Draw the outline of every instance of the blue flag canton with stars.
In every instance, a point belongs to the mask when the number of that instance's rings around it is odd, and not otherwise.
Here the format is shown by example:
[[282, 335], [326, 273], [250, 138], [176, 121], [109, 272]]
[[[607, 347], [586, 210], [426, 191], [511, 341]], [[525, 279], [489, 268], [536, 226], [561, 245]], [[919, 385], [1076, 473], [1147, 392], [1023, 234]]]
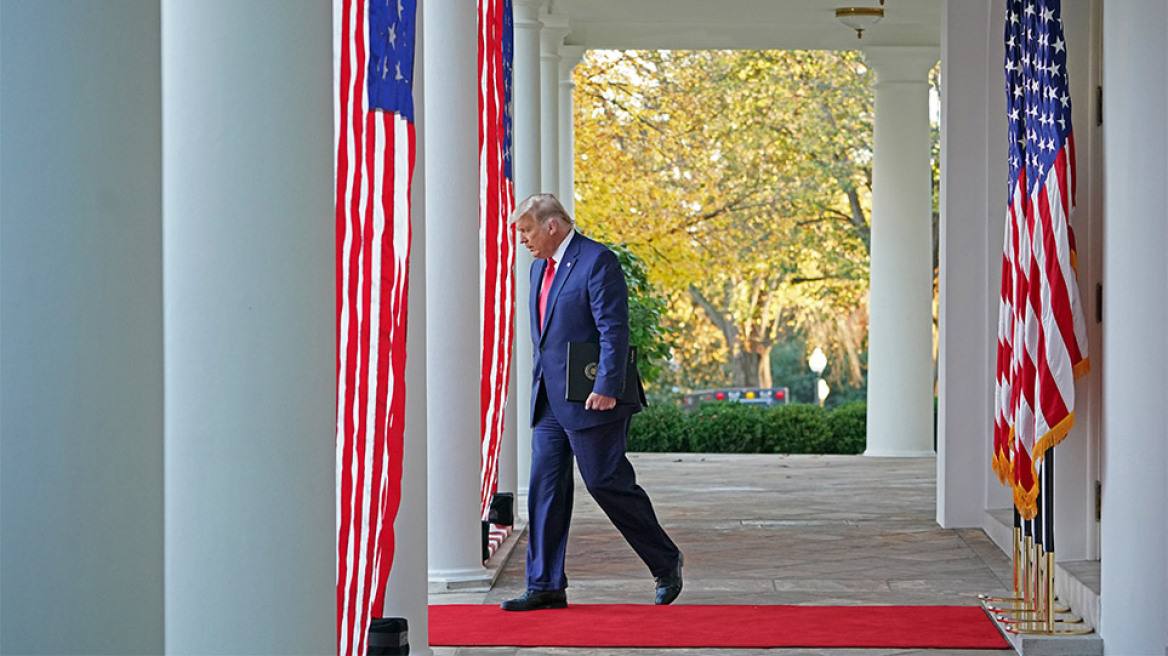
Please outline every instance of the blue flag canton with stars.
[[503, 0], [503, 23], [501, 45], [502, 62], [504, 74], [504, 135], [503, 140], [504, 176], [510, 180], [514, 180], [513, 171], [513, 69], [514, 45], [514, 29], [512, 0]]
[[1010, 163], [1011, 181], [1016, 180], [1022, 167], [1027, 171], [1027, 190], [1033, 190], [1045, 178], [1072, 131], [1066, 48], [1059, 0], [1011, 0], [1008, 8], [1006, 34], [1006, 70], [1010, 128]]
[[369, 58], [366, 71], [368, 102], [371, 109], [376, 108], [397, 113], [412, 123], [414, 119], [414, 107], [412, 89], [415, 47], [416, 0], [370, 0], [368, 8]]
[[1024, 32], [1021, 22], [1022, 0], [1013, 0], [1009, 3], [1005, 25], [1005, 54], [1006, 94], [1008, 117], [1008, 162], [1009, 166], [1008, 193], [1012, 205], [1016, 186], [1023, 163], [1023, 154], [1025, 150], [1025, 140], [1022, 136], [1025, 124], [1023, 116], [1024, 106], [1023, 76], [1021, 63]]

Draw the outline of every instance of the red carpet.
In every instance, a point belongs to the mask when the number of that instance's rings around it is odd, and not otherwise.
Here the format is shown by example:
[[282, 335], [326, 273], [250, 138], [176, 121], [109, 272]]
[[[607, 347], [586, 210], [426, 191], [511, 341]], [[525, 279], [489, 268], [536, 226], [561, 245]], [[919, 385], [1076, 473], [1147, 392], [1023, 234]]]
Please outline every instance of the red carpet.
[[430, 645], [435, 646], [588, 647], [735, 648], [798, 647], [996, 649], [1010, 648], [981, 607], [929, 606], [787, 606], [679, 605], [661, 607], [649, 605], [577, 605], [565, 609], [527, 612], [506, 612], [493, 605], [430, 605]]

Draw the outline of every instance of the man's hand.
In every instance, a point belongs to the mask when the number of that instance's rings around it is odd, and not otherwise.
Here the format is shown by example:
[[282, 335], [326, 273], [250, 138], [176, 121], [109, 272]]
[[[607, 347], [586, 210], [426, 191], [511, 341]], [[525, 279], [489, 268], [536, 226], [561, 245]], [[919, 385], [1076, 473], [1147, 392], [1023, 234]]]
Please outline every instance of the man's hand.
[[592, 392], [585, 402], [585, 410], [612, 410], [616, 405], [616, 397], [602, 395]]

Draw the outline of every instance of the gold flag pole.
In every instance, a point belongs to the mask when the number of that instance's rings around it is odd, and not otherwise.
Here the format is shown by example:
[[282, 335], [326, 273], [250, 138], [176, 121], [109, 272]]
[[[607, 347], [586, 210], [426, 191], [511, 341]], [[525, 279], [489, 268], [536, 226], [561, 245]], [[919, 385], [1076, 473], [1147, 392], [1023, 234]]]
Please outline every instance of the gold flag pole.
[[1094, 633], [1094, 629], [1082, 623], [1081, 618], [1074, 616], [1055, 617], [1069, 609], [1056, 605], [1055, 585], [1054, 514], [1054, 450], [1053, 446], [1044, 455], [1040, 480], [1039, 517], [1043, 523], [1041, 529], [1036, 524], [1033, 532], [1036, 537], [1036, 549], [1033, 553], [1033, 594], [1031, 611], [1014, 611], [1013, 615], [1026, 615], [1026, 618], [1014, 619], [1001, 616], [997, 619], [1005, 625], [1003, 629], [1013, 634], [1034, 635], [1078, 635]]
[[1034, 598], [1032, 594], [1032, 577], [1034, 541], [1027, 524], [1024, 532], [1019, 512], [1015, 509], [1014, 581], [1014, 596], [1006, 598], [995, 598], [982, 595], [982, 599], [986, 609], [992, 613], [1015, 613], [1032, 612], [1034, 608]]

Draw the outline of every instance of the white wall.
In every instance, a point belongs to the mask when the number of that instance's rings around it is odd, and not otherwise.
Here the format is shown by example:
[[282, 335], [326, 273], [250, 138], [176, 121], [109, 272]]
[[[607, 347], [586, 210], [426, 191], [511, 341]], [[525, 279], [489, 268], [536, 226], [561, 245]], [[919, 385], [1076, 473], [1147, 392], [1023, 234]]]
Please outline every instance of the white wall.
[[163, 646], [163, 589], [161, 145], [158, 3], [130, 1], [81, 2], [4, 0], [0, 5], [0, 459], [0, 651], [6, 653], [160, 653]]
[[1106, 172], [1105, 189], [1103, 347], [1104, 431], [1100, 633], [1110, 654], [1161, 654], [1168, 648], [1168, 445], [1164, 435], [1168, 421], [1168, 283], [1163, 256], [1168, 248], [1165, 183], [1168, 178], [1168, 131], [1163, 117], [1168, 101], [1168, 53], [1163, 36], [1168, 27], [1168, 7], [1160, 0], [1114, 0], [1103, 3], [1103, 108]]
[[162, 0], [166, 409], [166, 648], [169, 653], [333, 653], [335, 649], [335, 223], [333, 201], [333, 137], [330, 2], [318, 0]]
[[1057, 448], [1055, 525], [1056, 554], [1058, 561], [1098, 559], [1098, 524], [1095, 520], [1095, 482], [1098, 477], [1102, 372], [1101, 326], [1096, 319], [1096, 287], [1102, 276], [1102, 221], [1101, 188], [1103, 157], [1097, 120], [1096, 93], [1099, 72], [1098, 31], [1098, 0], [1064, 0], [1061, 5], [1067, 51], [1077, 166], [1076, 208], [1070, 218], [1077, 242], [1079, 286], [1084, 317], [1088, 330], [1088, 353], [1092, 366], [1091, 372], [1076, 383], [1075, 426]]

